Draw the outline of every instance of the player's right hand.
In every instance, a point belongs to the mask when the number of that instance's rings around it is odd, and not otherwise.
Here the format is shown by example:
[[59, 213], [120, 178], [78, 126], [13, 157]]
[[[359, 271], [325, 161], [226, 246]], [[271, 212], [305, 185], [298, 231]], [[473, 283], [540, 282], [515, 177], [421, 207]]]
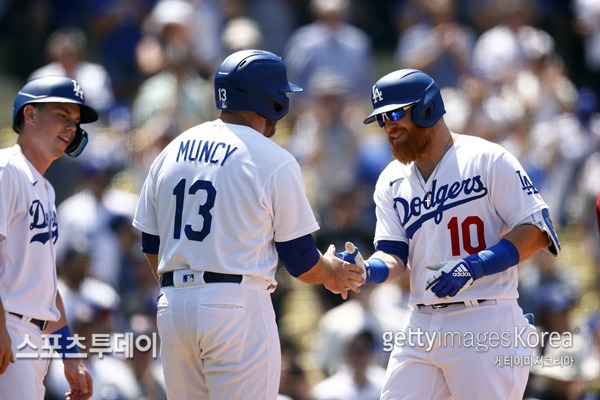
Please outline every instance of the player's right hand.
[[15, 363], [15, 359], [12, 350], [12, 342], [6, 326], [2, 326], [0, 329], [0, 375], [4, 374], [8, 367], [10, 363]]
[[63, 361], [65, 375], [70, 387], [70, 391], [65, 394], [66, 400], [88, 400], [93, 394], [93, 383], [91, 375], [83, 363], [80, 359], [70, 359], [68, 358]]
[[343, 299], [346, 299], [348, 290], [358, 293], [360, 292], [359, 286], [365, 283], [365, 281], [362, 275], [363, 269], [354, 264], [346, 262], [335, 256], [335, 245], [330, 245], [327, 252], [323, 255], [325, 259], [331, 262], [332, 266], [332, 277], [324, 284], [326, 288], [334, 293], [341, 295]]

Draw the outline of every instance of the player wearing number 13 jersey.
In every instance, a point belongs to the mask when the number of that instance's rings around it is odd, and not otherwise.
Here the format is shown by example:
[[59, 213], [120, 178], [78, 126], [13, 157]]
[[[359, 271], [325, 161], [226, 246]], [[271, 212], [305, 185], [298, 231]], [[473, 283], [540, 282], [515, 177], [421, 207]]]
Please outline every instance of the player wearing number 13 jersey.
[[280, 346], [270, 294], [275, 288], [275, 271], [279, 258], [291, 274], [308, 283], [322, 284], [345, 298], [348, 290], [358, 291], [357, 285], [364, 282], [361, 276], [362, 269], [336, 258], [333, 245], [324, 256], [315, 247], [312, 235], [318, 226], [305, 194], [299, 166], [291, 154], [269, 139], [275, 132], [275, 124], [288, 112], [287, 92], [302, 90], [288, 82], [283, 61], [277, 56], [266, 51], [247, 50], [232, 54], [220, 65], [215, 77], [215, 96], [222, 118], [195, 127], [181, 134], [165, 148], [152, 164], [141, 193], [133, 224], [142, 231], [142, 247], [161, 286], [157, 318], [159, 334], [161, 338], [161, 357], [169, 399], [277, 399], [280, 375]]
[[[445, 111], [439, 88], [432, 78], [418, 70], [398, 70], [383, 77], [373, 86], [372, 101], [374, 109], [364, 123], [377, 121], [385, 132], [395, 158], [380, 175], [374, 193], [376, 212], [375, 253], [365, 261], [367, 281], [377, 283], [398, 278], [403, 273], [410, 273], [410, 318], [390, 357], [381, 399], [480, 399], [511, 400], [522, 399], [529, 372], [529, 366], [494, 365], [497, 359], [521, 360], [533, 352], [522, 339], [536, 330], [528, 323], [517, 303], [517, 264], [543, 249], [558, 255], [560, 245], [549, 215], [548, 208], [518, 160], [500, 146], [480, 138], [451, 132], [442, 118]], [[357, 256], [343, 252], [340, 258], [351, 261]]]

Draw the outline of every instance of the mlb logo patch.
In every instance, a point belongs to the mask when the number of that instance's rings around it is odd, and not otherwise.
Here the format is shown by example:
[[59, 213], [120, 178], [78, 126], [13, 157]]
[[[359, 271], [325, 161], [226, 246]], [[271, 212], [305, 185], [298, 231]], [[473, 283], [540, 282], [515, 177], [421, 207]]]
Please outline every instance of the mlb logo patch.
[[194, 281], [194, 274], [187, 274], [183, 275], [183, 283], [195, 282]]

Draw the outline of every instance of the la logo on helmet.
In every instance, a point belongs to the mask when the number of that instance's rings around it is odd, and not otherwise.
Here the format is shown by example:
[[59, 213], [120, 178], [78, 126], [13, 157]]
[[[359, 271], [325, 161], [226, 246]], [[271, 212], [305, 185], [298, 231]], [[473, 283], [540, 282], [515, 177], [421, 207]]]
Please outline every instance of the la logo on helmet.
[[72, 80], [73, 85], [73, 89], [75, 96], [77, 96], [81, 98], [83, 101], [84, 97], [84, 94], [82, 89], [80, 85], [74, 80]]
[[373, 85], [373, 92], [372, 97], [373, 95], [373, 103], [375, 103], [379, 101], [382, 101], [383, 99], [382, 91], [379, 90], [376, 86], [377, 85]]

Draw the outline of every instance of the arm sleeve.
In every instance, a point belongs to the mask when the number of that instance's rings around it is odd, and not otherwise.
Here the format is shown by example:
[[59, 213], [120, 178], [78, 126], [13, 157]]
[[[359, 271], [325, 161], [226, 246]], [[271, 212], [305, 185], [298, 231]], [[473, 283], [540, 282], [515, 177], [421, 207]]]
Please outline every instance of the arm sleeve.
[[149, 233], [142, 232], [142, 244], [141, 248], [143, 253], [148, 254], [159, 254], [160, 240], [159, 236], [155, 235], [147, 234]]
[[389, 241], [384, 240], [377, 242], [375, 247], [377, 251], [381, 251], [399, 257], [403, 261], [404, 265], [407, 265], [408, 251], [408, 244], [404, 242], [396, 241]]
[[308, 234], [299, 238], [284, 242], [275, 242], [275, 246], [277, 250], [279, 257], [287, 270], [292, 276], [297, 277], [311, 269], [318, 261], [320, 257], [320, 253], [316, 247], [312, 234]]

